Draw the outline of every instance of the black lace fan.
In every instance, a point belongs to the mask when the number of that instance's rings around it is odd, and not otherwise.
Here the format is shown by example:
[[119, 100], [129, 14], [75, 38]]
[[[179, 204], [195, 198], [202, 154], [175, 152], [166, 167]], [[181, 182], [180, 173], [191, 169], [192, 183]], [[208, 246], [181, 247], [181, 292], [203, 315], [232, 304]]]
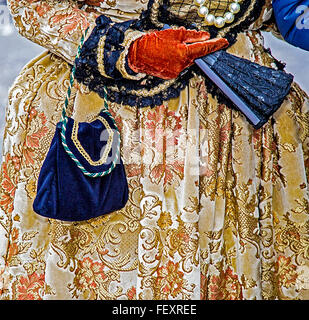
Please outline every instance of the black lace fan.
[[[206, 56], [195, 60], [196, 65], [206, 74], [209, 79], [215, 83], [218, 87], [246, 117], [249, 122], [257, 129], [263, 126], [280, 106], [290, 90], [294, 76], [281, 70], [278, 70], [257, 64], [246, 59], [230, 54], [223, 50], [220, 50]], [[171, 27], [165, 24], [163, 29], [167, 29]]]
[[263, 66], [245, 59], [238, 57], [221, 50], [194, 61], [202, 70], [221, 90], [247, 118], [255, 128], [259, 128], [264, 125], [273, 114], [281, 105], [286, 96], [289, 92], [293, 80], [293, 76], [283, 71]]

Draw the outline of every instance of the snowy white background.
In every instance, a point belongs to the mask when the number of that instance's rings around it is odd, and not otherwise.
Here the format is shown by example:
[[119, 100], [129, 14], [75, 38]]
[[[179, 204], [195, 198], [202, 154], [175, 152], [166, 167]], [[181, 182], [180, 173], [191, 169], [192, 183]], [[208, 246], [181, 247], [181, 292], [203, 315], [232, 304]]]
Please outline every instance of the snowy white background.
[[[39, 46], [20, 36], [15, 29], [9, 16], [6, 8], [4, 4], [5, 0], [0, 0], [0, 155], [2, 148], [2, 141], [5, 119], [5, 110], [7, 102], [7, 93], [14, 80], [24, 65], [30, 60], [42, 52], [44, 49]], [[286, 63], [286, 70], [295, 76], [295, 81], [299, 83], [305, 91], [309, 93], [309, 52], [296, 48], [274, 37], [268, 33], [264, 33], [265, 39], [265, 47], [270, 48], [274, 57]]]

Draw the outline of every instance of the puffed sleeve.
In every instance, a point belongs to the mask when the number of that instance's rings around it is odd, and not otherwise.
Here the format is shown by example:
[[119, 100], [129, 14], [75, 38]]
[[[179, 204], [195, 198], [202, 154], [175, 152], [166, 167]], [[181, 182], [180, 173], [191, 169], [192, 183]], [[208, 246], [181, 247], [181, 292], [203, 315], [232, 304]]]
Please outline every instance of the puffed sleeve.
[[124, 79], [139, 80], [146, 76], [145, 74], [137, 73], [130, 69], [127, 58], [128, 49], [133, 41], [145, 34], [143, 27], [138, 27], [139, 20], [127, 20], [129, 21], [115, 23], [108, 17], [104, 15], [100, 15], [96, 20], [96, 25], [81, 50], [80, 56], [76, 61], [76, 79], [82, 81], [88, 85], [87, 81], [100, 78], [104, 81], [108, 82], [108, 80], [116, 81]]
[[[153, 107], [161, 104], [165, 101], [178, 97], [180, 93], [188, 84], [195, 72], [193, 68], [187, 68], [181, 72], [177, 79], [166, 80], [140, 73], [136, 73], [129, 67], [127, 56], [131, 43], [148, 32], [152, 32], [156, 27], [152, 22], [150, 8], [154, 0], [149, 0], [147, 9], [141, 12], [139, 18], [120, 22], [112, 19], [108, 14], [98, 15], [96, 10], [83, 10], [85, 2], [94, 6], [95, 0], [82, 1], [72, 0], [8, 0], [9, 8], [16, 26], [21, 35], [46, 48], [53, 53], [63, 58], [70, 64], [76, 63], [75, 78], [78, 82], [83, 84], [103, 98], [107, 95], [109, 101], [137, 107]], [[81, 49], [79, 58], [75, 59], [77, 49], [83, 34], [89, 28], [84, 44]]]
[[309, 17], [309, 0], [273, 0], [273, 7], [274, 15], [278, 29], [284, 39], [289, 43], [297, 47], [307, 50], [309, 50], [309, 25], [307, 21]]
[[94, 13], [87, 13], [79, 9], [79, 1], [65, 0], [60, 1], [52, 0], [39, 1], [37, 0], [8, 0], [8, 7], [10, 11], [16, 27], [19, 33], [23, 36], [45, 48], [66, 60], [68, 63], [73, 63], [77, 50], [77, 48], [83, 33], [87, 27], [94, 28], [96, 17]]
[[[86, 29], [89, 27], [87, 37], [89, 40], [83, 49], [82, 54], [83, 59], [79, 59], [79, 67], [90, 70], [94, 65], [100, 76], [108, 78], [116, 78], [139, 79], [144, 75], [134, 73], [128, 66], [126, 55], [128, 49], [132, 41], [141, 36], [143, 32], [129, 29], [132, 21], [120, 23], [115, 23], [108, 17], [92, 12], [89, 13], [81, 9], [84, 1], [70, 0], [47, 0], [43, 1], [35, 0], [8, 0], [8, 6], [14, 21], [15, 26], [21, 35], [38, 44], [66, 60], [68, 63], [73, 64], [81, 38]], [[96, 55], [92, 55], [95, 50]]]

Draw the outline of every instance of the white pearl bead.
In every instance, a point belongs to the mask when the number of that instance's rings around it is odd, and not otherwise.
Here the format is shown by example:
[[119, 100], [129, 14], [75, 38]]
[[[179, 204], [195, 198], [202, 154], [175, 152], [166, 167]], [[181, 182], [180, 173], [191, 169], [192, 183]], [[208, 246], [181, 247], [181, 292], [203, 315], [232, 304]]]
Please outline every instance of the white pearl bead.
[[212, 14], [208, 14], [205, 18], [205, 23], [210, 26], [211, 25], [213, 25], [215, 21], [215, 16]]
[[234, 2], [235, 3], [231, 3], [229, 7], [231, 13], [235, 14], [239, 12], [240, 10], [240, 5], [238, 3]]
[[216, 18], [214, 23], [217, 28], [222, 28], [225, 24], [225, 19], [221, 17], [218, 17]]
[[224, 16], [226, 23], [232, 23], [234, 20], [234, 14], [230, 12], [226, 12]]
[[204, 6], [201, 6], [198, 11], [199, 16], [203, 17], [207, 15], [208, 13], [208, 8]]
[[204, 4], [206, 0], [196, 0], [194, 1], [197, 6], [200, 6]]

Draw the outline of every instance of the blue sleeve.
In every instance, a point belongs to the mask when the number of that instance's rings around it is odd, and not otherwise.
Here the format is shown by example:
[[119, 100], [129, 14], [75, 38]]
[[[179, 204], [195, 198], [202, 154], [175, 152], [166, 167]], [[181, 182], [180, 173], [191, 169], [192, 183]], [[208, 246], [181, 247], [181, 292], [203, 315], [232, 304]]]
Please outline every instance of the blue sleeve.
[[121, 22], [114, 22], [108, 17], [104, 15], [100, 15], [96, 20], [96, 25], [80, 50], [80, 55], [75, 61], [75, 78], [79, 83], [83, 83], [91, 90], [97, 93], [100, 97], [105, 98], [107, 87], [107, 98], [109, 101], [134, 107], [155, 107], [170, 99], [179, 97], [181, 91], [186, 87], [196, 71], [192, 68], [188, 68], [182, 71], [178, 78], [171, 81], [151, 76], [141, 73], [136, 73], [130, 69], [127, 57], [127, 54], [130, 43], [147, 32], [156, 29], [149, 19], [148, 10], [141, 14], [140, 18]]
[[309, 51], [309, 0], [273, 0], [273, 7], [275, 19], [279, 30], [284, 39], [289, 43], [295, 46]]
[[[81, 49], [80, 57], [75, 61], [76, 65], [76, 79], [78, 80], [87, 76], [93, 75], [107, 79], [113, 79], [118, 80], [124, 78], [125, 75], [128, 78], [133, 77], [137, 74], [129, 68], [127, 60], [123, 60], [123, 69], [120, 68], [120, 59], [121, 55], [125, 50], [126, 48], [124, 44], [125, 36], [126, 32], [131, 31], [131, 27], [135, 22], [135, 20], [131, 20], [119, 23], [115, 23], [109, 18], [101, 14], [96, 20], [96, 25], [89, 37]], [[140, 32], [138, 36], [143, 35]]]

